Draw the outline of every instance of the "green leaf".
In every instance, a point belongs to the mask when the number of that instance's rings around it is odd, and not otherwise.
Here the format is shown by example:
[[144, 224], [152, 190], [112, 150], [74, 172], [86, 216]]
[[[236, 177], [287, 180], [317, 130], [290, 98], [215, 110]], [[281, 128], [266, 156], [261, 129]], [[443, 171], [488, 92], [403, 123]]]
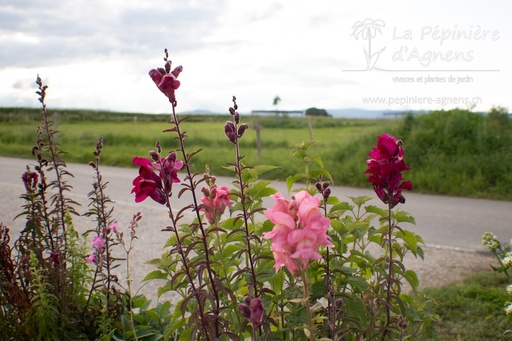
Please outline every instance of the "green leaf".
[[369, 206], [365, 206], [365, 208], [366, 212], [370, 213], [374, 213], [378, 215], [383, 218], [388, 216], [388, 211], [386, 210], [373, 205], [367, 205]]
[[413, 224], [415, 224], [415, 220], [408, 212], [402, 211], [396, 211], [392, 213], [397, 222], [398, 223], [405, 222]]
[[355, 205], [359, 207], [366, 203], [368, 201], [374, 198], [370, 197], [371, 196], [360, 196], [358, 197], [349, 197]]
[[318, 155], [309, 156], [311, 157], [311, 161], [312, 159], [319, 167], [324, 168], [324, 166], [320, 156]]
[[406, 270], [404, 278], [406, 279], [413, 289], [414, 290], [416, 290], [419, 285], [419, 281], [416, 273], [412, 270]]
[[183, 330], [180, 335], [179, 340], [182, 341], [190, 341], [191, 339], [191, 337], [192, 329], [188, 328], [188, 329]]
[[[422, 242], [422, 241], [421, 237], [408, 230], [402, 230], [398, 232], [397, 231], [396, 236], [404, 240], [409, 249], [413, 252], [416, 253], [418, 248], [418, 242]], [[420, 240], [418, 240], [418, 236]]]
[[136, 307], [140, 308], [145, 306], [148, 302], [148, 301], [145, 295], [137, 295], [132, 298], [132, 303], [134, 307]]
[[239, 244], [229, 244], [223, 247], [223, 255], [225, 256], [229, 256], [240, 250], [244, 248], [243, 245]]
[[305, 174], [297, 174], [293, 176], [289, 176], [286, 180], [286, 183], [288, 192], [291, 192], [291, 189], [294, 183], [300, 180], [307, 178], [307, 175]]
[[347, 202], [340, 202], [332, 206], [329, 212], [332, 213], [336, 213], [337, 215], [341, 215], [347, 211], [351, 211], [353, 208], [354, 207]]
[[267, 197], [277, 192], [274, 188], [268, 187], [267, 186], [273, 182], [271, 181], [261, 181], [256, 183], [255, 182], [254, 186], [251, 186], [248, 190], [246, 194], [250, 196], [254, 199], [259, 199], [263, 197]]
[[315, 300], [325, 296], [328, 289], [325, 283], [325, 281], [316, 281], [318, 282], [314, 282], [311, 286], [311, 297], [314, 301]]
[[282, 168], [280, 166], [264, 165], [259, 165], [257, 166], [252, 167], [254, 168], [249, 169], [249, 173], [251, 176], [251, 178], [256, 178], [260, 175], [278, 168]]
[[162, 271], [158, 270], [153, 270], [145, 276], [143, 280], [140, 282], [143, 282], [156, 279], [167, 279], [167, 274]]
[[331, 175], [327, 170], [323, 169], [315, 169], [317, 170], [312, 170], [309, 172], [312, 179], [318, 180], [319, 176], [321, 175], [323, 179], [327, 178], [328, 179], [332, 182], [333, 182], [333, 179]]
[[395, 271], [403, 277], [409, 284], [413, 290], [417, 289], [419, 285], [419, 281], [416, 273], [412, 270], [406, 270], [405, 272], [399, 267], [395, 267]]

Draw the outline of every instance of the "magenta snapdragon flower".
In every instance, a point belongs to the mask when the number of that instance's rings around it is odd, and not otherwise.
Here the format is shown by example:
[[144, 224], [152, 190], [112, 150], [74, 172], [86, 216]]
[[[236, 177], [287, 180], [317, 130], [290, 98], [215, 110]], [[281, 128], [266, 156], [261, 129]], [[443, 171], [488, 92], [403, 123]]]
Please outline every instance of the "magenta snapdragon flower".
[[27, 191], [28, 192], [32, 192], [36, 190], [37, 188], [38, 178], [38, 174], [34, 172], [30, 171], [30, 169], [29, 169], [24, 173], [22, 175], [22, 180]]
[[411, 181], [404, 181], [402, 172], [410, 169], [403, 160], [404, 154], [401, 141], [390, 135], [389, 134], [379, 135], [376, 146], [372, 147], [372, 151], [368, 154], [371, 158], [367, 159], [368, 168], [364, 173], [369, 175], [368, 179], [372, 184], [377, 195], [385, 204], [389, 204], [391, 208], [395, 207], [398, 203], [405, 203], [405, 199], [401, 192], [404, 190], [412, 190], [413, 187]]
[[[133, 181], [133, 188], [131, 193], [135, 193], [135, 199], [136, 203], [144, 201], [149, 196], [155, 201], [161, 204], [165, 204], [168, 193], [164, 190], [170, 191], [173, 183], [179, 182], [177, 173], [183, 166], [183, 162], [177, 159], [175, 152], [171, 152], [166, 158], [161, 158], [159, 162], [151, 162], [148, 158], [135, 157], [131, 160], [134, 164], [139, 166], [139, 175]], [[158, 169], [159, 175], [154, 171]]]
[[177, 78], [183, 69], [182, 66], [178, 66], [171, 72], [169, 72], [170, 68], [170, 61], [168, 61], [166, 65], [166, 69], [162, 68], [153, 69], [149, 71], [149, 75], [160, 90], [169, 100], [176, 107], [176, 102], [175, 91], [180, 87], [180, 82]]
[[274, 255], [276, 272], [284, 265], [292, 274], [296, 273], [300, 266], [303, 271], [307, 266], [310, 260], [321, 260], [321, 256], [318, 252], [320, 246], [334, 247], [327, 233], [330, 222], [329, 218], [323, 216], [319, 208], [320, 204], [320, 198], [312, 196], [304, 190], [295, 194], [290, 201], [286, 200], [279, 192], [270, 197], [275, 201], [274, 206], [270, 208], [265, 212], [265, 216], [275, 225], [272, 231], [263, 233], [263, 238], [272, 240], [272, 244], [271, 249]]
[[224, 186], [217, 187], [215, 184], [212, 188], [208, 189], [205, 187], [201, 190], [205, 195], [201, 200], [203, 204], [207, 208], [201, 208], [201, 211], [203, 211], [210, 224], [215, 224], [220, 218], [224, 212], [227, 207], [233, 205], [233, 203], [230, 199], [230, 193], [228, 188]]

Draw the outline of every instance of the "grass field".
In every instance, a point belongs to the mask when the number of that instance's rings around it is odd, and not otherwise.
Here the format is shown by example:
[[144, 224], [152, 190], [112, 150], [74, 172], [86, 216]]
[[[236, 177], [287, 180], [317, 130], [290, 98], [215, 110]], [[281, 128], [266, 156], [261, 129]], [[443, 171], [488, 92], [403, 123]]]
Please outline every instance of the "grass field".
[[[404, 174], [412, 181], [416, 192], [460, 196], [512, 200], [512, 128], [507, 112], [500, 109], [485, 115], [455, 109], [450, 111], [438, 111], [422, 115], [410, 115], [402, 119], [346, 119], [323, 117], [311, 117], [311, 132], [316, 143], [310, 151], [320, 155], [326, 169], [332, 174], [335, 184], [362, 187], [369, 186], [365, 175], [366, 159], [379, 134], [389, 133], [404, 141], [405, 161], [413, 170]], [[174, 150], [178, 146], [173, 134], [161, 132], [171, 127], [168, 123], [171, 115], [149, 115], [69, 110], [60, 112], [55, 117], [60, 133], [59, 140], [64, 150], [68, 152], [67, 162], [89, 163], [96, 141], [102, 135], [104, 139], [103, 164], [131, 168], [131, 158], [136, 155], [145, 156], [149, 150], [154, 149], [155, 141], [159, 140], [165, 150]], [[265, 175], [272, 179], [283, 180], [287, 177], [304, 171], [304, 165], [290, 154], [296, 144], [310, 140], [307, 118], [302, 117], [261, 117], [242, 114], [242, 121], [252, 127], [256, 124], [261, 125], [261, 159], [258, 158], [256, 131], [249, 128], [241, 141], [241, 150], [246, 165], [267, 164], [281, 167]], [[231, 175], [223, 166], [234, 160], [234, 148], [223, 134], [223, 125], [230, 115], [194, 115], [181, 126], [188, 136], [186, 142], [188, 153], [201, 148], [202, 152], [192, 159], [191, 165], [194, 171], [202, 172], [207, 163], [214, 175]], [[36, 143], [35, 128], [40, 117], [38, 109], [16, 109], [2, 108], [0, 112], [0, 155], [30, 158], [32, 146]]]
[[[165, 151], [175, 149], [179, 146], [172, 133], [162, 133], [171, 126], [166, 121], [171, 117], [167, 116], [152, 117], [155, 121], [149, 122], [141, 120], [139, 115], [135, 122], [131, 116], [122, 121], [98, 121], [97, 118], [82, 120], [73, 119], [60, 114], [58, 119], [59, 141], [65, 151], [69, 152], [67, 158], [68, 162], [86, 163], [90, 161], [97, 139], [102, 135], [104, 140], [103, 164], [126, 167], [132, 166], [131, 159], [134, 155], [145, 156], [149, 150], [154, 149], [155, 141], [159, 139]], [[260, 163], [282, 167], [268, 175], [283, 181], [287, 176], [303, 171], [303, 165], [291, 156], [291, 151], [295, 144], [310, 139], [307, 121], [303, 118], [289, 118], [259, 117], [248, 115], [241, 119], [252, 127], [256, 122], [263, 127], [261, 131], [261, 161], [258, 157], [256, 131], [252, 129], [248, 130], [241, 141], [241, 152], [245, 157], [244, 162], [250, 166]], [[342, 161], [335, 158], [339, 151], [344, 148], [361, 135], [376, 135], [385, 132], [388, 127], [398, 122], [390, 120], [344, 120], [328, 118], [313, 118], [312, 122], [314, 138], [317, 142], [313, 152], [320, 154], [327, 168], [332, 172], [336, 183], [351, 184], [351, 180], [335, 175]], [[201, 173], [207, 163], [213, 173], [226, 176], [229, 172], [221, 167], [234, 160], [234, 149], [223, 133], [224, 122], [231, 117], [218, 115], [218, 117], [193, 117], [182, 125], [188, 136], [186, 142], [188, 151], [203, 149], [192, 161], [193, 170]], [[36, 122], [21, 116], [18, 120], [5, 121], [0, 128], [0, 150], [3, 155], [31, 158], [30, 151], [35, 142], [35, 130]], [[359, 159], [364, 168], [365, 160], [364, 156]], [[360, 174], [360, 182], [365, 180], [365, 176]]]
[[431, 311], [439, 315], [439, 321], [433, 325], [437, 333], [437, 338], [429, 338], [425, 337], [420, 339], [424, 341], [429, 340], [449, 341], [456, 340], [484, 340], [503, 341], [512, 339], [512, 326], [504, 311], [505, 303], [511, 299], [506, 291], [507, 281], [505, 275], [492, 272], [486, 272], [470, 276], [460, 283], [438, 288], [425, 289], [424, 293], [431, 299], [430, 304]]

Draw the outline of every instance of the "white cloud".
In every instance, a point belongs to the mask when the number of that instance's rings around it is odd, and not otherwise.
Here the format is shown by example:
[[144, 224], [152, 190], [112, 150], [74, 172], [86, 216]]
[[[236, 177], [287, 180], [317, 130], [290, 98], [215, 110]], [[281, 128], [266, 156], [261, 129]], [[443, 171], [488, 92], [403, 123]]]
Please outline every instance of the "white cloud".
[[[26, 85], [34, 80], [37, 73], [50, 80], [49, 105], [141, 112], [163, 112], [169, 109], [166, 99], [155, 87], [147, 75], [148, 69], [162, 65], [163, 48], [168, 47], [174, 64], [183, 64], [185, 70], [180, 76], [183, 85], [178, 91], [179, 110], [203, 109], [223, 112], [231, 103], [231, 95], [237, 95], [242, 110], [269, 109], [276, 94], [282, 98], [282, 109], [302, 109], [313, 106], [330, 108], [349, 107], [379, 107], [362, 102], [362, 97], [467, 96], [479, 95], [483, 100], [477, 109], [486, 110], [493, 104], [511, 105], [505, 86], [512, 75], [508, 64], [512, 51], [512, 27], [507, 18], [511, 6], [505, 1], [494, 2], [491, 6], [457, 1], [447, 2], [439, 0], [427, 3], [365, 1], [356, 3], [331, 0], [303, 1], [284, 1], [264, 0], [250, 3], [232, 0], [206, 2], [202, 1], [177, 1], [93, 0], [55, 1], [43, 4], [34, 0], [12, 0], [0, 3], [0, 47], [0, 97], [0, 106], [37, 104], [37, 99]], [[386, 25], [372, 42], [374, 52], [385, 47], [376, 64], [381, 71], [347, 72], [367, 67], [364, 51], [369, 41], [351, 37], [353, 23], [366, 18], [381, 19]], [[464, 69], [494, 68], [500, 72], [468, 72], [473, 82], [466, 84], [408, 84], [393, 82], [393, 76], [451, 76], [433, 71], [441, 68]], [[472, 51], [473, 60], [467, 63], [434, 61], [427, 66], [420, 65], [417, 57], [400, 63], [393, 56], [403, 46], [418, 50], [421, 58], [428, 52]], [[499, 30], [499, 41], [452, 39], [442, 44], [431, 36], [421, 36], [423, 27], [442, 30], [458, 29], [466, 32], [479, 28], [483, 30]], [[384, 107], [397, 109], [439, 108], [417, 104]], [[399, 39], [394, 32], [399, 36], [408, 30], [412, 32], [411, 40]], [[421, 72], [395, 72], [399, 69], [422, 69]]]

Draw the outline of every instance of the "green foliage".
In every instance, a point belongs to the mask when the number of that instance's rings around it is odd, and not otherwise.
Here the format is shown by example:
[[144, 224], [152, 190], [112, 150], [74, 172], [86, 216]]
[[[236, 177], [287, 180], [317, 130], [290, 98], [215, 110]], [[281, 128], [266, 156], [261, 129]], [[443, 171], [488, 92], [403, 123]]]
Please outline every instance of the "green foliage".
[[439, 288], [424, 289], [424, 294], [430, 297], [429, 308], [439, 316], [439, 321], [432, 324], [439, 335], [435, 338], [422, 337], [418, 340], [453, 340], [457, 339], [466, 340], [510, 340], [510, 332], [506, 332], [511, 328], [504, 311], [504, 303], [511, 298], [506, 292], [505, 288], [508, 282], [506, 276], [489, 272], [472, 275], [460, 283]]
[[511, 199], [511, 194], [508, 188], [512, 182], [512, 127], [509, 122], [508, 115], [504, 109], [492, 109], [487, 116], [463, 110], [456, 109], [448, 111], [436, 111], [426, 115], [408, 116], [397, 134], [404, 142], [409, 163], [414, 170], [411, 174], [411, 179], [415, 186], [416, 191], [464, 196]]
[[[368, 151], [366, 147], [372, 143], [375, 135], [389, 133], [403, 140], [410, 165], [414, 170], [410, 175], [417, 192], [504, 199], [512, 199], [506, 188], [512, 183], [511, 160], [512, 130], [506, 109], [498, 107], [483, 115], [463, 110], [438, 111], [420, 115], [408, 115], [402, 120], [370, 120], [338, 119], [323, 117], [311, 117], [317, 143], [315, 147], [337, 185], [367, 186], [367, 181], [363, 173]], [[59, 111], [59, 141], [65, 149], [73, 148], [73, 153], [68, 156], [68, 161], [85, 163], [89, 162], [89, 146], [95, 143], [97, 137], [94, 131], [102, 131], [105, 143], [110, 148], [103, 155], [104, 165], [131, 166], [130, 160], [134, 152], [139, 155], [146, 155], [146, 146], [154, 144], [154, 136], [162, 131], [162, 122], [168, 120], [168, 116], [156, 115], [126, 114], [103, 112]], [[308, 129], [306, 120], [302, 118], [282, 117], [278, 118], [251, 116], [251, 121], [262, 126], [262, 163], [281, 166], [267, 175], [272, 178], [283, 180], [302, 171], [289, 152], [297, 141], [308, 140]], [[224, 115], [192, 115], [188, 121], [187, 130], [189, 149], [206, 148], [191, 163], [192, 170], [200, 172], [206, 163], [216, 175], [230, 175], [220, 166], [230, 161], [230, 153], [224, 136], [217, 134], [228, 116]], [[29, 109], [5, 109], [0, 109], [0, 119], [5, 122], [0, 129], [0, 152], [7, 156], [30, 157], [33, 129], [27, 123], [31, 122], [29, 117], [38, 117]], [[245, 162], [252, 165], [258, 162], [255, 130], [249, 129], [240, 144], [245, 152]], [[176, 140], [163, 138], [161, 142], [172, 148], [177, 148]], [[144, 129], [132, 129], [141, 125]]]
[[313, 107], [307, 109], [305, 115], [308, 116], [329, 116], [329, 115], [325, 109], [319, 109], [315, 107]]
[[[86, 263], [87, 250], [85, 237], [79, 236], [74, 227], [72, 217], [76, 203], [67, 197], [71, 189], [66, 179], [71, 176], [62, 157], [66, 155], [58, 141], [58, 134], [44, 104], [47, 87], [38, 79], [40, 101], [42, 105], [39, 116], [40, 122], [36, 131], [36, 147], [30, 148], [37, 161], [33, 171], [29, 166], [22, 177], [27, 192], [20, 197], [24, 200], [22, 211], [16, 218], [26, 218], [26, 225], [10, 248], [9, 228], [0, 225], [1, 238], [0, 249], [0, 301], [2, 305], [0, 316], [0, 333], [4, 339], [19, 340], [63, 340], [108, 339], [121, 315], [127, 313], [125, 295], [107, 282], [97, 285], [96, 278], [104, 276], [102, 271], [93, 272]], [[112, 211], [105, 206], [110, 202], [104, 191], [106, 187], [99, 174], [99, 159], [93, 164], [97, 170], [92, 211], [97, 214], [99, 227], [106, 225]], [[106, 264], [110, 264], [115, 259], [106, 253]], [[101, 149], [98, 142], [95, 155], [99, 156]], [[54, 180], [47, 180], [47, 175], [52, 173]], [[108, 247], [116, 244], [110, 239]]]

